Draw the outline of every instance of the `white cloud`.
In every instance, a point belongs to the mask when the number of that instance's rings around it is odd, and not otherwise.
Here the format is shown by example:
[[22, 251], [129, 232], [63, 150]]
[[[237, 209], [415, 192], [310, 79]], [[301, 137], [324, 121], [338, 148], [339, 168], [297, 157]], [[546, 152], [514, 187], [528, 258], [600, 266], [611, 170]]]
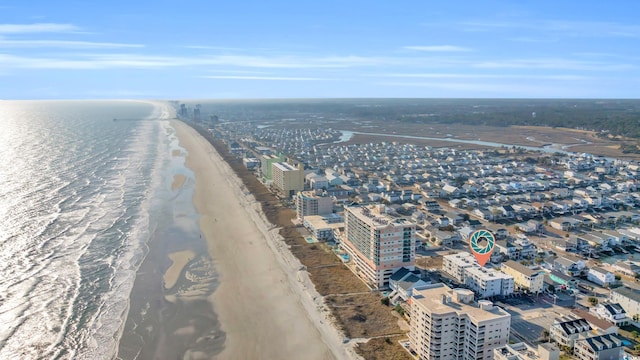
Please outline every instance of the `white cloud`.
[[452, 73], [384, 73], [382, 74], [373, 74], [370, 76], [380, 77], [403, 78], [415, 78], [422, 79], [426, 78], [435, 79], [533, 79], [556, 80], [568, 81], [577, 80], [582, 80], [593, 79], [590, 77], [579, 75], [541, 75], [519, 74], [474, 74]]
[[441, 45], [421, 46], [417, 45], [415, 46], [404, 46], [403, 49], [410, 50], [430, 52], [468, 52], [472, 50], [469, 48], [451, 45]]
[[342, 56], [320, 57], [286, 56], [273, 57], [257, 56], [244, 56], [230, 55], [190, 57], [145, 55], [135, 54], [68, 54], [63, 57], [34, 57], [0, 54], [0, 65], [16, 68], [55, 69], [95, 69], [118, 68], [162, 68], [200, 66], [221, 66], [243, 68], [263, 68], [267, 69], [288, 68], [304, 69], [321, 68], [344, 68], [373, 66], [398, 63], [399, 59], [376, 57]]
[[230, 75], [212, 75], [208, 76], [202, 76], [202, 78], [217, 79], [225, 79], [248, 80], [258, 80], [281, 81], [318, 81], [329, 80], [324, 78], [304, 77], [289, 77], [267, 76], [252, 76]]
[[32, 24], [0, 24], [0, 34], [13, 34], [36, 33], [52, 33], [75, 32], [80, 30], [77, 26], [70, 24], [46, 23], [36, 23]]
[[111, 43], [107, 42], [72, 41], [62, 40], [6, 40], [0, 39], [0, 48], [43, 48], [50, 47], [59, 48], [82, 49], [116, 48], [139, 48], [144, 47], [144, 45], [138, 44]]
[[[633, 24], [627, 24], [611, 22], [593, 21], [550, 20], [539, 20], [531, 18], [526, 18], [519, 21], [506, 21], [488, 22], [484, 21], [464, 22], [460, 24], [463, 30], [473, 32], [483, 32], [495, 30], [523, 29], [533, 31], [540, 34], [553, 34], [555, 37], [561, 35], [575, 37], [627, 37], [636, 38], [640, 37], [640, 26]], [[535, 37], [539, 40], [543, 38]]]
[[542, 59], [524, 59], [502, 60], [480, 62], [472, 65], [474, 68], [497, 69], [555, 69], [581, 71], [617, 71], [630, 70], [636, 68], [632, 65], [628, 64], [623, 64], [607, 63], [591, 61], [581, 61], [551, 58], [544, 58]]

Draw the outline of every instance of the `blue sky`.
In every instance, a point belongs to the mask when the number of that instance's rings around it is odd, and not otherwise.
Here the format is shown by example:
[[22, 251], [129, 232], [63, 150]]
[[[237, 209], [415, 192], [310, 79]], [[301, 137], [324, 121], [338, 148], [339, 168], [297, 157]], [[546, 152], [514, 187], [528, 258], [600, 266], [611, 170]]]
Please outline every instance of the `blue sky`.
[[74, 1], [29, 0], [0, 5], [0, 99], [160, 98], [164, 99], [209, 98], [443, 97], [522, 98], [640, 98], [640, 2], [636, 1], [378, 1], [146, 1], [142, 0]]

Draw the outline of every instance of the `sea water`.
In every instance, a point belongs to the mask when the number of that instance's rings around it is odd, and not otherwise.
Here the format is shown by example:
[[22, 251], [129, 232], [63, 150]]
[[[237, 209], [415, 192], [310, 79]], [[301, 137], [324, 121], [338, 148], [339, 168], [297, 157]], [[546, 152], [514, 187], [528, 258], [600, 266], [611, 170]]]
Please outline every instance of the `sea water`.
[[[173, 195], [167, 190], [177, 166], [170, 153], [177, 148], [177, 140], [170, 137], [169, 112], [169, 107], [143, 102], [109, 101], [0, 101], [0, 359], [78, 358], [115, 358], [129, 308], [129, 298], [137, 271], [148, 250], [148, 244], [162, 221], [163, 208]], [[189, 222], [187, 232], [196, 237], [197, 224]]]

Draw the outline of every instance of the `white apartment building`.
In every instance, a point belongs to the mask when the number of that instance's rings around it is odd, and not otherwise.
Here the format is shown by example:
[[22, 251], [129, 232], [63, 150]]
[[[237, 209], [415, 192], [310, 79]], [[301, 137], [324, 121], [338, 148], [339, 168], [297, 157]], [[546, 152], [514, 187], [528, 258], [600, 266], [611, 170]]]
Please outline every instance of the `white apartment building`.
[[298, 192], [295, 197], [297, 216], [300, 219], [304, 219], [305, 216], [324, 215], [331, 214], [333, 211], [333, 199], [330, 197], [317, 196], [314, 191], [306, 191], [304, 192]]
[[356, 266], [356, 273], [375, 289], [389, 287], [389, 279], [393, 273], [403, 267], [413, 270], [415, 259], [415, 224], [401, 218], [392, 218], [383, 213], [384, 205], [371, 205], [367, 206], [345, 208], [345, 235], [341, 245], [354, 261]]
[[271, 165], [273, 185], [280, 191], [286, 195], [289, 196], [298, 191], [304, 190], [304, 174], [301, 163], [296, 167], [295, 167], [285, 162], [275, 162]]
[[465, 281], [465, 285], [478, 294], [479, 298], [485, 298], [495, 296], [504, 296], [513, 294], [514, 290], [514, 277], [496, 270], [479, 267], [473, 267], [466, 270], [467, 274]]
[[454, 278], [461, 283], [465, 283], [466, 273], [466, 269], [477, 266], [480, 266], [474, 256], [469, 253], [465, 252], [459, 252], [459, 253], [447, 255], [443, 256], [443, 263], [442, 267], [444, 272], [445, 272]]
[[410, 348], [418, 354], [419, 359], [432, 360], [458, 359], [463, 360], [488, 360], [494, 358], [494, 349], [506, 345], [509, 339], [511, 318], [510, 314], [486, 300], [482, 300], [474, 304], [474, 295], [472, 291], [464, 289], [452, 289], [442, 284], [433, 284], [422, 290], [415, 290], [411, 299], [411, 326], [409, 334]]
[[545, 272], [541, 270], [533, 270], [515, 261], [510, 260], [502, 264], [501, 271], [513, 277], [516, 288], [527, 291], [531, 293], [538, 293], [542, 292], [544, 283], [544, 276]]
[[447, 255], [443, 257], [443, 270], [460, 282], [464, 284], [477, 293], [480, 298], [484, 298], [501, 295], [504, 296], [514, 293], [514, 278], [509, 275], [490, 268], [480, 267], [473, 255], [465, 252], [461, 252], [456, 254]]

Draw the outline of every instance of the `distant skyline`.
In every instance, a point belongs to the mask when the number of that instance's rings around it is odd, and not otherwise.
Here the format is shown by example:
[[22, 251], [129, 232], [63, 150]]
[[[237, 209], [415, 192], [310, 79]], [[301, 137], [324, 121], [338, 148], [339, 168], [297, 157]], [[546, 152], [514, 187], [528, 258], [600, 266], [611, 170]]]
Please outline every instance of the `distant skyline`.
[[71, 1], [29, 0], [0, 6], [0, 99], [160, 99], [396, 97], [457, 98], [640, 98], [640, 3], [633, 1], [447, 1], [326, 1], [309, 3], [298, 1]]

